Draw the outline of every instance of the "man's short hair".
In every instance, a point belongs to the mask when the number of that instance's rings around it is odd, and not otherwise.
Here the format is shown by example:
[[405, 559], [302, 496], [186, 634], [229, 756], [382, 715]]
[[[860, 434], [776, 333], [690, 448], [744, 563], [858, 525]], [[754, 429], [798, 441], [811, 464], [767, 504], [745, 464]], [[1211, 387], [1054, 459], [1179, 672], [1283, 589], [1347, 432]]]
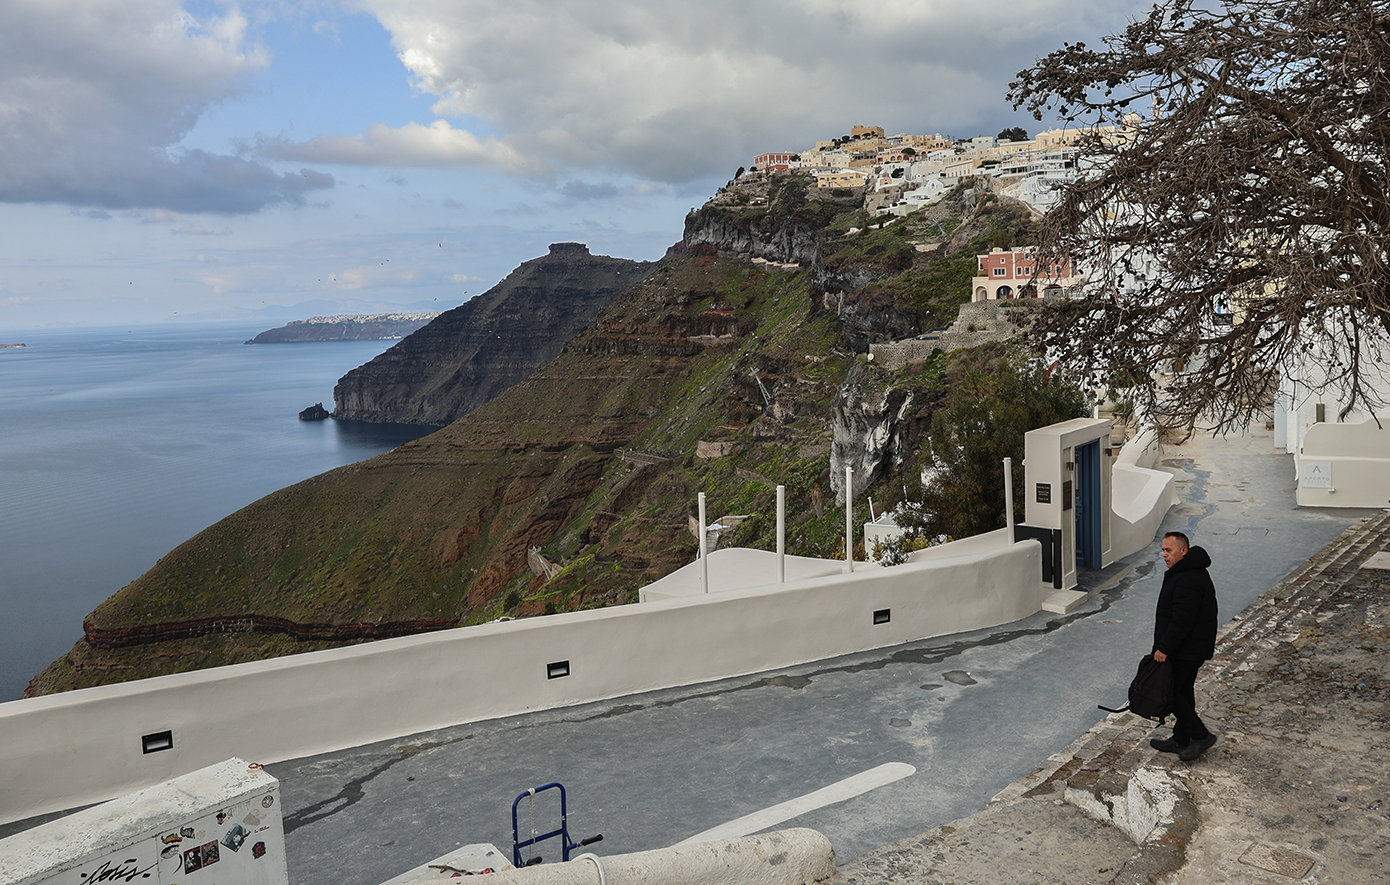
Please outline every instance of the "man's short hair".
[[1167, 538], [1176, 538], [1182, 546], [1191, 548], [1190, 542], [1188, 536], [1182, 532], [1172, 531], [1167, 533], [1162, 537]]

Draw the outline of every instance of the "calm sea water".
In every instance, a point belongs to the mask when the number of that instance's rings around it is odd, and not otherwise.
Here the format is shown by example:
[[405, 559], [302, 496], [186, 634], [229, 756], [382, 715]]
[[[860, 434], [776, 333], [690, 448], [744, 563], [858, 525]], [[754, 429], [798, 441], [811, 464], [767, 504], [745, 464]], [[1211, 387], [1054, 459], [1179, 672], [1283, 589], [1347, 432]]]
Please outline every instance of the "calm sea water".
[[159, 557], [207, 526], [270, 492], [330, 469], [367, 458], [428, 432], [430, 428], [331, 421], [301, 422], [296, 413], [318, 401], [332, 409], [332, 388], [339, 377], [388, 348], [391, 341], [243, 345], [263, 328], [216, 326], [0, 332], [0, 342], [25, 342], [26, 349], [0, 349], [0, 701], [18, 698], [30, 678], [80, 638], [82, 620], [97, 604], [152, 566]]

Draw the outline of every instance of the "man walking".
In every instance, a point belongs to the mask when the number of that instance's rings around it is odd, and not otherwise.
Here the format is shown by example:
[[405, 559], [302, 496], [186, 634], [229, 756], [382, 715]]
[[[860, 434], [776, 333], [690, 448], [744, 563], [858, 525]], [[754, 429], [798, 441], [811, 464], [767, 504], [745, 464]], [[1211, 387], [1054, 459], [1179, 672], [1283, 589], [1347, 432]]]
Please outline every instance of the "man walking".
[[1216, 742], [1216, 737], [1206, 728], [1195, 708], [1195, 679], [1203, 663], [1214, 656], [1217, 627], [1217, 603], [1215, 589], [1207, 570], [1212, 560], [1201, 546], [1190, 547], [1188, 536], [1179, 532], [1168, 532], [1163, 539], [1160, 551], [1167, 566], [1157, 604], [1154, 637], [1153, 656], [1156, 661], [1170, 663], [1172, 676], [1173, 710], [1176, 719], [1171, 738], [1150, 740], [1151, 746], [1160, 751], [1176, 753], [1183, 761], [1194, 761]]

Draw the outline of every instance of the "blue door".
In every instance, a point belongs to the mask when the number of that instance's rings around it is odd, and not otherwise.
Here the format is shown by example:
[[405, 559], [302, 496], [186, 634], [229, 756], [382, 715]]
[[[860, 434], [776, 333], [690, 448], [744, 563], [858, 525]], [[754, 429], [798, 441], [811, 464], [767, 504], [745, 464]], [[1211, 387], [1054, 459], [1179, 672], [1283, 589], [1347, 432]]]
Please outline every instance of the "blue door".
[[1101, 499], [1100, 464], [1100, 440], [1094, 440], [1075, 448], [1076, 486], [1074, 514], [1076, 522], [1076, 561], [1079, 566], [1090, 568], [1101, 567], [1103, 509]]

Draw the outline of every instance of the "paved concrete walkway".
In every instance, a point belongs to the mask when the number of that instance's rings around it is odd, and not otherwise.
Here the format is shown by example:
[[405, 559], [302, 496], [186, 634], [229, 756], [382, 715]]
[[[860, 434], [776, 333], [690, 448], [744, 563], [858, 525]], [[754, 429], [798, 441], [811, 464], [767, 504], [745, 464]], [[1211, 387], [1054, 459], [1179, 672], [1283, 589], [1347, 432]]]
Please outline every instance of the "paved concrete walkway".
[[[1148, 738], [1170, 733], [1128, 713], [1110, 715], [1030, 774], [1015, 782], [975, 815], [871, 853], [842, 866], [836, 881], [853, 885], [884, 883], [1171, 883], [1175, 884], [1309, 882], [1348, 884], [1390, 882], [1390, 691], [1385, 650], [1390, 639], [1390, 553], [1390, 518], [1390, 510], [1357, 522], [1222, 628], [1216, 656], [1197, 681], [1199, 710], [1220, 741], [1200, 759], [1189, 764], [1149, 748]], [[1099, 833], [1081, 808], [1116, 825]], [[1121, 824], [1134, 831], [1136, 842], [1122, 835]]]
[[[912, 765], [917, 773], [776, 824], [813, 827], [828, 836], [847, 871], [889, 857], [879, 848], [973, 813], [1097, 722], [1096, 703], [1121, 704], [1134, 664], [1147, 649], [1162, 565], [1152, 547], [1085, 579], [1099, 590], [1093, 599], [1066, 617], [1044, 612], [1014, 624], [728, 680], [467, 725], [267, 767], [282, 783], [291, 877], [295, 883], [344, 882], [372, 885], [468, 842], [510, 843], [508, 804], [520, 789], [558, 779], [570, 790], [570, 823], [577, 835], [606, 834], [594, 850], [605, 855], [665, 847], [701, 832], [852, 780], [887, 763]], [[1174, 473], [1183, 503], [1171, 511], [1162, 528], [1185, 531], [1212, 552], [1222, 618], [1241, 612], [1364, 514], [1296, 508], [1290, 456], [1275, 452], [1270, 433], [1253, 432], [1238, 437], [1195, 441], [1162, 454], [1160, 466]], [[1055, 779], [1022, 819], [995, 808], [946, 834], [927, 857], [979, 858], [976, 882], [1077, 881], [1073, 871], [1092, 867], [1100, 882], [1127, 864], [1135, 850], [1129, 839], [1084, 819]], [[960, 870], [942, 881], [972, 881]], [[908, 865], [924, 883], [927, 867]]]

